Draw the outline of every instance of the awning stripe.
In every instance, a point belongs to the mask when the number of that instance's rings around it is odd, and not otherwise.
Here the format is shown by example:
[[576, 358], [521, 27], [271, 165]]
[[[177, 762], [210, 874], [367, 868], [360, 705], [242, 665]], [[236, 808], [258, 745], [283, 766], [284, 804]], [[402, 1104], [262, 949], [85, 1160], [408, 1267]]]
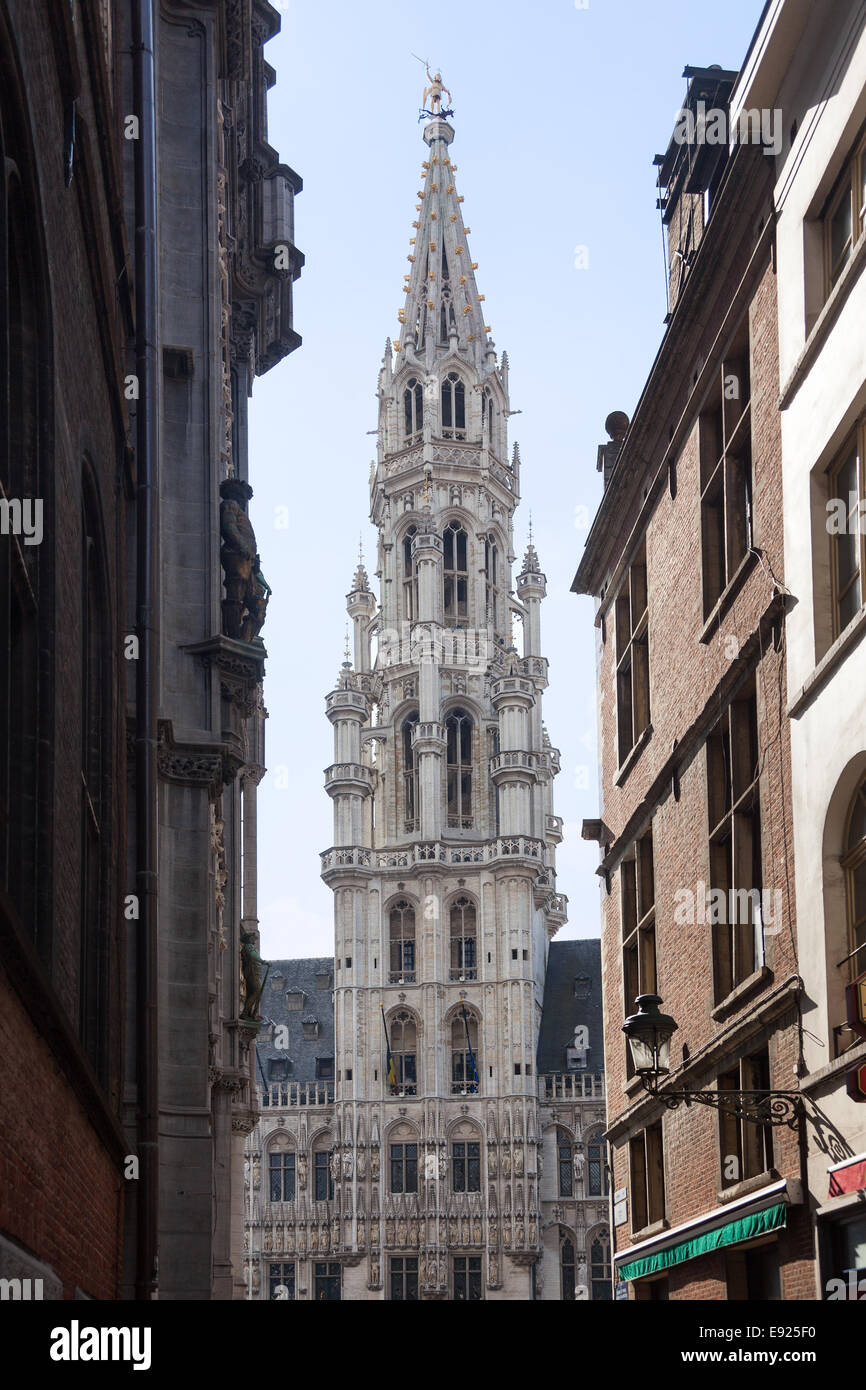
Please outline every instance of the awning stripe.
[[618, 1277], [625, 1280], [632, 1280], [666, 1269], [714, 1250], [751, 1239], [786, 1225], [787, 1207], [785, 1203], [779, 1203], [716, 1228], [691, 1239], [661, 1250], [646, 1257], [621, 1266], [618, 1271]]

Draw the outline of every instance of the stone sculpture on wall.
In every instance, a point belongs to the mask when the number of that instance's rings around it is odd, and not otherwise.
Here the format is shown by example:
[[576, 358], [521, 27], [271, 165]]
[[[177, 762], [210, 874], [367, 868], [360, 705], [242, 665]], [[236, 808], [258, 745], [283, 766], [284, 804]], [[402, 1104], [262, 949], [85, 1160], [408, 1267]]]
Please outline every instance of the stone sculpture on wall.
[[255, 534], [246, 512], [246, 504], [253, 494], [250, 485], [238, 478], [228, 478], [220, 484], [221, 505], [220, 509], [221, 555], [226, 595], [223, 605], [223, 628], [225, 636], [250, 643], [259, 633], [264, 623], [268, 599], [272, 592], [261, 571]]

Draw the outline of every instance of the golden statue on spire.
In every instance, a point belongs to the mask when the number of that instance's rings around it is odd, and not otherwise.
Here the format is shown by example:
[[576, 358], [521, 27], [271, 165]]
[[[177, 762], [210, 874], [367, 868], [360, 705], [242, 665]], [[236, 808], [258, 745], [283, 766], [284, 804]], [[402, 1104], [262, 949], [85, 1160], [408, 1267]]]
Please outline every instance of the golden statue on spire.
[[[429, 62], [424, 61], [429, 86], [425, 88], [422, 100], [421, 116], [427, 116], [433, 119], [439, 119], [447, 117], [453, 114], [450, 105], [452, 98], [451, 91], [443, 83], [441, 73], [431, 74]], [[443, 110], [442, 103], [443, 93], [447, 94], [448, 108]]]

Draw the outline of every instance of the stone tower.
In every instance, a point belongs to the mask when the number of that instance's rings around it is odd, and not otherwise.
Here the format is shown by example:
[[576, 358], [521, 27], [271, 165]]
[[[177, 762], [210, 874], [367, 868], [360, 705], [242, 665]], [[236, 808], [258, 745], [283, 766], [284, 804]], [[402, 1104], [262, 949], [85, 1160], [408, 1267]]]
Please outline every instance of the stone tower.
[[405, 282], [399, 341], [387, 343], [379, 381], [378, 459], [371, 474], [371, 518], [378, 531], [378, 606], [361, 560], [346, 604], [354, 628], [354, 662], [347, 659], [326, 704], [336, 751], [325, 782], [334, 807], [334, 846], [322, 856], [322, 871], [335, 900], [335, 1067], [332, 1251], [342, 1261], [344, 1298], [400, 1297], [401, 1280], [422, 1299], [532, 1298], [541, 1244], [539, 1157], [542, 1141], [535, 1062], [549, 941], [566, 919], [566, 899], [556, 892], [554, 860], [562, 822], [553, 814], [552, 783], [560, 762], [541, 720], [548, 665], [541, 653], [540, 612], [546, 582], [531, 542], [512, 591], [512, 526], [519, 495], [519, 453], [507, 447], [508, 357], [498, 360], [477, 287], [450, 150], [454, 134], [434, 96]]

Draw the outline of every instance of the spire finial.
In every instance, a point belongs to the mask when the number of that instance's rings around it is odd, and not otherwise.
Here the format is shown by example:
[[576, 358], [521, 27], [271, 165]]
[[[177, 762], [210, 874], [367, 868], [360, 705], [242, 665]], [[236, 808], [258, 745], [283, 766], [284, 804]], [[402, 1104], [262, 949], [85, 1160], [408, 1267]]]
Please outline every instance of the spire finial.
[[529, 531], [528, 540], [530, 546], [533, 542], [533, 530], [532, 513], [530, 509], [529, 516]]
[[347, 621], [345, 629], [344, 661], [343, 665], [345, 669], [349, 669], [351, 666], [349, 640], [349, 626]]
[[359, 568], [362, 568], [364, 564], [363, 547], [363, 538], [362, 533], [359, 533]]

